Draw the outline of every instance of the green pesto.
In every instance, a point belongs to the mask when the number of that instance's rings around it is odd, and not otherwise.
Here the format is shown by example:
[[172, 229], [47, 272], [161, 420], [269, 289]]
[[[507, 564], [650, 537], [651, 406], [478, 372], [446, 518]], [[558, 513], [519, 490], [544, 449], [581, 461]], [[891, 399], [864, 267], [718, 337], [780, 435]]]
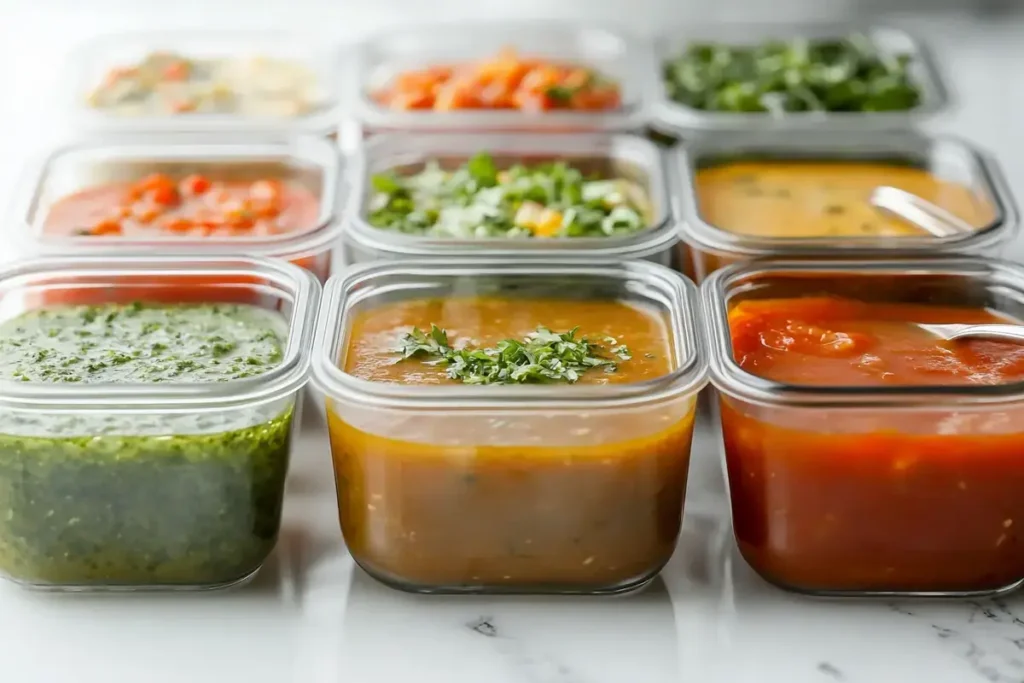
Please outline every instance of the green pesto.
[[[236, 408], [218, 413], [123, 415], [20, 415], [0, 410], [0, 571], [29, 584], [86, 587], [214, 586], [236, 582], [258, 569], [274, 545], [278, 533], [293, 416], [291, 400], [257, 408]], [[31, 313], [0, 325], [0, 377], [35, 382], [216, 382], [260, 374], [279, 364], [282, 357], [280, 317], [268, 311], [241, 305], [112, 305], [57, 307]]]
[[134, 303], [68, 306], [39, 309], [0, 324], [0, 378], [32, 382], [200, 382], [223, 381], [261, 374], [281, 361], [281, 342], [274, 328], [277, 314], [252, 306], [224, 304], [149, 305]]

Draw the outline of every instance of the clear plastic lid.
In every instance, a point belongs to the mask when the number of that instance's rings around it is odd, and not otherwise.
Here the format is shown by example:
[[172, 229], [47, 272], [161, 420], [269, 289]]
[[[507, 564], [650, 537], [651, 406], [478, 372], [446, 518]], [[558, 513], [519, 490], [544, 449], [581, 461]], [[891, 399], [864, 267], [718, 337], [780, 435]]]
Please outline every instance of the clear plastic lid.
[[[813, 131], [777, 131], [768, 136], [756, 131], [706, 133], [674, 149], [675, 162], [669, 166], [676, 175], [681, 192], [671, 195], [677, 203], [675, 209], [682, 218], [682, 239], [694, 249], [723, 256], [747, 258], [771, 256], [827, 256], [831, 257], [921, 255], [967, 250], [974, 252], [1003, 243], [1015, 236], [1018, 226], [1018, 212], [1012, 195], [998, 165], [993, 158], [959, 139], [946, 136], [935, 137], [911, 131], [862, 132], [817, 130]], [[868, 236], [830, 237], [770, 237], [739, 234], [714, 225], [706, 218], [697, 191], [696, 181], [699, 169], [737, 161], [760, 161], [871, 162], [907, 165], [923, 169], [939, 179], [965, 186], [979, 206], [986, 206], [993, 218], [972, 232], [940, 237], [931, 235], [890, 237]]]
[[[98, 38], [81, 47], [67, 61], [71, 69], [63, 86], [62, 99], [78, 128], [93, 132], [116, 133], [136, 133], [158, 131], [190, 132], [207, 131], [230, 133], [271, 130], [326, 135], [334, 133], [340, 115], [337, 47], [306, 36], [275, 32], [174, 31], [115, 34]], [[287, 66], [295, 74], [311, 75], [314, 82], [305, 98], [309, 107], [296, 115], [284, 114], [195, 113], [128, 115], [90, 106], [89, 98], [114, 69], [132, 68], [150, 55], [161, 52], [176, 54], [189, 59], [209, 60], [237, 59], [242, 75], [232, 82], [271, 93], [283, 88], [281, 79], [289, 78], [280, 67]], [[261, 66], [253, 66], [254, 58]]]
[[[340, 234], [341, 167], [338, 154], [328, 140], [310, 136], [279, 139], [250, 135], [219, 141], [212, 136], [194, 135], [151, 135], [145, 139], [81, 140], [66, 144], [45, 155], [25, 176], [25, 184], [15, 201], [13, 217], [17, 225], [17, 238], [31, 254], [48, 255], [95, 254], [113, 251], [136, 252], [172, 249], [179, 253], [235, 255], [240, 252], [260, 256], [299, 259], [332, 247]], [[179, 176], [198, 173], [220, 180], [255, 180], [268, 177], [295, 183], [312, 193], [320, 203], [316, 221], [307, 228], [276, 235], [256, 236], [194, 237], [156, 234], [142, 238], [128, 236], [106, 237], [48, 234], [43, 230], [49, 210], [57, 200], [77, 192], [108, 183], [131, 183], [156, 172]]]
[[[889, 27], [848, 24], [831, 24], [783, 25], [769, 23], [757, 24], [729, 24], [691, 26], [659, 37], [655, 42], [656, 75], [650, 82], [653, 90], [650, 97], [652, 124], [659, 131], [670, 134], [682, 134], [710, 130], [847, 129], [872, 131], [913, 126], [948, 107], [950, 97], [947, 86], [930, 51], [924, 43], [902, 30]], [[669, 98], [664, 81], [664, 65], [692, 43], [721, 43], [729, 45], [756, 45], [770, 40], [785, 41], [797, 39], [839, 39], [855, 33], [863, 34], [885, 55], [893, 57], [902, 54], [911, 56], [910, 75], [921, 90], [921, 100], [918, 106], [910, 110], [889, 112], [787, 112], [774, 115], [767, 113], [740, 113], [705, 111], [683, 105]]]
[[[634, 130], [645, 123], [645, 104], [648, 52], [624, 34], [602, 28], [543, 22], [491, 22], [427, 25], [384, 32], [358, 43], [345, 58], [348, 70], [344, 77], [347, 109], [369, 130], [485, 130], [623, 131]], [[403, 71], [484, 59], [495, 55], [505, 46], [526, 57], [538, 57], [589, 68], [619, 84], [622, 104], [617, 110], [591, 112], [558, 110], [533, 113], [509, 110], [399, 111], [380, 106], [371, 98], [371, 93], [387, 84]]]
[[[662, 151], [652, 142], [636, 136], [593, 133], [562, 134], [488, 133], [463, 134], [437, 133], [410, 133], [375, 136], [366, 143], [351, 165], [348, 182], [352, 189], [352, 201], [346, 209], [346, 239], [366, 249], [391, 257], [485, 254], [492, 257], [519, 258], [553, 257], [622, 258], [647, 258], [670, 249], [677, 240], [669, 199]], [[448, 167], [462, 163], [478, 152], [490, 152], [499, 168], [522, 162], [537, 163], [563, 160], [598, 172], [607, 177], [622, 177], [634, 181], [644, 189], [651, 206], [649, 227], [625, 236], [515, 239], [499, 237], [475, 239], [448, 239], [416, 236], [374, 227], [366, 219], [373, 191], [370, 180], [373, 175], [392, 170], [415, 172], [422, 169], [428, 161], [435, 160]]]

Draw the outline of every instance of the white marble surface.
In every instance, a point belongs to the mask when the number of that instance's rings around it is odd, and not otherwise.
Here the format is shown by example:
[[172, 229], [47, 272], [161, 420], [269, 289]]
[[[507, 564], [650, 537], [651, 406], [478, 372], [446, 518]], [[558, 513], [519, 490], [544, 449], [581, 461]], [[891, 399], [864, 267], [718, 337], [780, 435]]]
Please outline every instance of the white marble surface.
[[[246, 589], [211, 595], [66, 596], [29, 593], [0, 584], [0, 681], [14, 683], [331, 683], [692, 683], [1016, 683], [1024, 681], [1024, 598], [994, 602], [912, 603], [814, 601], [785, 594], [760, 582], [735, 553], [726, 515], [717, 446], [711, 429], [703, 430], [696, 447], [683, 536], [676, 557], [652, 588], [638, 596], [606, 599], [413, 597], [382, 588], [356, 569], [341, 542], [322, 418], [309, 409], [288, 486], [282, 540], [264, 571]], [[0, 121], [6, 134], [0, 144], [0, 198], [6, 199], [26, 156], [63, 134], [59, 113], [50, 104], [68, 45], [99, 31], [164, 26], [218, 26], [234, 18], [243, 26], [285, 25], [343, 37], [363, 28], [431, 16], [486, 16], [480, 2], [380, 2], [354, 6], [339, 2], [180, 2], [168, 8], [144, 1], [94, 0], [90, 2], [0, 0]], [[1017, 192], [1024, 193], [1024, 139], [1019, 119], [1024, 93], [1024, 18], [982, 22], [949, 15], [909, 20], [936, 45], [963, 104], [937, 125], [996, 150]], [[514, 8], [517, 13], [584, 15], [621, 20], [642, 31], [666, 24], [671, 0], [554, 3], [524, 0]], [[696, 15], [694, 2], [679, 2], [676, 18]], [[844, 2], [819, 3], [832, 12]]]

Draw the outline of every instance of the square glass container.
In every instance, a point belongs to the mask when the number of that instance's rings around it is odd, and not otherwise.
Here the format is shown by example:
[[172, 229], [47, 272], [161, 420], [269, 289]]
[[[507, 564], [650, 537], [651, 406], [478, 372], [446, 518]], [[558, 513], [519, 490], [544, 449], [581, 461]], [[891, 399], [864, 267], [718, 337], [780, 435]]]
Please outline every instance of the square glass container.
[[[734, 532], [742, 556], [763, 578], [783, 588], [809, 594], [847, 596], [977, 596], [1009, 592], [1024, 582], [1024, 537], [1019, 533], [1024, 510], [1024, 475], [1015, 461], [1024, 443], [1024, 383], [855, 386], [815, 386], [778, 382], [745, 371], [735, 359], [728, 315], [734, 306], [749, 300], [833, 296], [880, 304], [900, 303], [985, 309], [1012, 319], [1024, 320], [1024, 269], [1014, 264], [974, 257], [959, 259], [812, 261], [764, 261], [732, 266], [714, 273], [701, 287], [710, 346], [711, 380], [718, 392]], [[853, 355], [849, 362], [872, 363], [871, 357]]]
[[[339, 155], [328, 140], [307, 136], [284, 138], [244, 135], [219, 140], [207, 135], [152, 135], [142, 139], [87, 139], [73, 141], [48, 153], [30, 169], [14, 206], [17, 236], [27, 252], [34, 255], [84, 255], [104, 253], [152, 253], [162, 249], [184, 254], [232, 256], [239, 253], [284, 259], [308, 269], [324, 282], [330, 274], [332, 251], [340, 238], [341, 172]], [[277, 235], [257, 236], [200, 237], [159, 234], [143, 238], [49, 234], [44, 230], [51, 208], [62, 198], [103, 185], [136, 182], [155, 172], [178, 178], [198, 172], [216, 181], [254, 181], [270, 177], [298, 185], [314, 195], [319, 205], [315, 219], [307, 228]]]
[[[267, 131], [324, 136], [333, 135], [340, 119], [340, 84], [338, 47], [310, 36], [272, 31], [248, 31], [182, 30], [178, 31], [136, 32], [103, 36], [82, 45], [68, 60], [69, 69], [63, 85], [62, 104], [77, 129], [91, 132], [148, 134], [152, 132], [210, 132], [222, 134]], [[111, 69], [130, 67], [154, 52], [172, 52], [188, 58], [208, 59], [265, 57], [293, 62], [311, 72], [316, 78], [315, 106], [308, 113], [294, 117], [245, 115], [230, 113], [207, 114], [203, 113], [139, 116], [122, 115], [88, 106], [89, 95], [103, 80]]]
[[[28, 587], [55, 590], [205, 590], [244, 583], [258, 571], [277, 540], [288, 460], [299, 418], [301, 390], [306, 383], [313, 321], [319, 298], [319, 286], [310, 273], [287, 263], [256, 258], [148, 257], [104, 256], [29, 260], [0, 271], [0, 319], [6, 321], [30, 311], [73, 305], [89, 307], [121, 303], [121, 316], [144, 315], [134, 303], [211, 304], [214, 315], [257, 315], [281, 342], [280, 363], [267, 371], [224, 381], [190, 382], [187, 378], [148, 382], [0, 380], [0, 575]], [[187, 336], [160, 343], [159, 323], [141, 328], [139, 340], [123, 344], [119, 353], [91, 357], [90, 363], [119, 363], [118, 354], [158, 354], [171, 347], [187, 348]], [[75, 334], [95, 349], [97, 334], [86, 323]], [[40, 349], [41, 359], [54, 352]]]
[[[650, 99], [653, 126], [664, 134], [686, 136], [702, 131], [741, 130], [775, 131], [785, 129], [851, 130], [870, 131], [912, 127], [945, 110], [950, 98], [947, 85], [931, 52], [925, 44], [903, 30], [891, 27], [850, 24], [787, 24], [767, 23], [757, 24], [723, 23], [715, 25], [696, 25], [657, 38], [655, 42], [655, 75], [649, 82], [653, 89]], [[894, 112], [789, 112], [780, 114], [704, 111], [678, 103], [669, 97], [664, 83], [663, 70], [665, 62], [682, 53], [691, 43], [721, 43], [729, 45], [756, 45], [771, 40], [786, 41], [800, 39], [838, 39], [855, 33], [864, 34], [884, 55], [911, 55], [911, 76], [922, 92], [921, 102], [914, 109]]]
[[[314, 345], [314, 379], [324, 392], [338, 489], [342, 532], [353, 558], [371, 575], [394, 588], [423, 593], [616, 593], [634, 590], [651, 580], [672, 555], [680, 528], [697, 394], [705, 383], [706, 368], [692, 283], [668, 268], [638, 261], [588, 264], [553, 260], [542, 264], [494, 259], [366, 264], [328, 282]], [[672, 363], [670, 373], [635, 382], [581, 385], [561, 384], [473, 385], [454, 382], [428, 385], [370, 381], [345, 372], [355, 318], [383, 306], [413, 300], [478, 297], [555, 301], [571, 308], [599, 300], [627, 301], [663, 318]]]
[[[668, 266], [678, 238], [668, 195], [663, 152], [652, 142], [637, 136], [596, 134], [488, 134], [415, 133], [379, 135], [368, 140], [351, 165], [352, 202], [347, 206], [344, 237], [347, 263], [359, 263], [381, 259], [474, 256], [514, 258], [646, 259]], [[621, 177], [634, 181], [644, 189], [650, 203], [651, 225], [630, 235], [605, 237], [449, 239], [411, 235], [375, 227], [367, 221], [373, 192], [371, 176], [384, 172], [415, 173], [422, 170], [428, 161], [438, 160], [444, 168], [455, 168], [480, 152], [490, 152], [499, 168], [506, 168], [517, 163], [539, 163], [565, 161], [608, 177]]]
[[[681, 263], [692, 262], [693, 276], [698, 283], [721, 266], [759, 257], [800, 258], [889, 258], [946, 254], [988, 254], [1014, 237], [1018, 227], [1018, 213], [1014, 198], [995, 159], [958, 138], [903, 131], [868, 133], [833, 131], [778, 131], [768, 135], [740, 131], [702, 135], [678, 147], [669, 168], [680, 191], [671, 194], [675, 211], [681, 218]], [[864, 236], [778, 237], [744, 235], [716, 226], [707, 219], [696, 188], [699, 170], [730, 162], [828, 162], [877, 163], [920, 168], [940, 180], [964, 186], [977, 213], [991, 217], [973, 232], [940, 237], [928, 234], [893, 237]]]
[[[600, 27], [544, 22], [494, 22], [423, 25], [380, 33], [356, 44], [342, 59], [347, 67], [344, 78], [347, 108], [367, 131], [551, 131], [632, 131], [645, 124], [649, 54], [631, 38], [617, 31]], [[375, 102], [370, 95], [404, 71], [436, 65], [454, 64], [493, 57], [504, 47], [513, 48], [521, 55], [588, 67], [616, 81], [620, 88], [622, 105], [619, 109], [599, 112], [552, 110], [540, 112], [475, 109], [444, 111], [425, 110], [403, 111], [386, 108]]]

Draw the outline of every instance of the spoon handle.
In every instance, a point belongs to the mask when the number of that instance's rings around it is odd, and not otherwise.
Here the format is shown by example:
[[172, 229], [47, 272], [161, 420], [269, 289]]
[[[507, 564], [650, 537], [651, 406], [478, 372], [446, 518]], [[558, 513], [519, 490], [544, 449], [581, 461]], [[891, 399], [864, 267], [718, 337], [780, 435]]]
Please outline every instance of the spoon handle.
[[871, 202], [873, 206], [898, 217], [938, 237], [949, 237], [974, 232], [974, 227], [956, 215], [912, 193], [890, 186], [880, 186], [872, 193]]

